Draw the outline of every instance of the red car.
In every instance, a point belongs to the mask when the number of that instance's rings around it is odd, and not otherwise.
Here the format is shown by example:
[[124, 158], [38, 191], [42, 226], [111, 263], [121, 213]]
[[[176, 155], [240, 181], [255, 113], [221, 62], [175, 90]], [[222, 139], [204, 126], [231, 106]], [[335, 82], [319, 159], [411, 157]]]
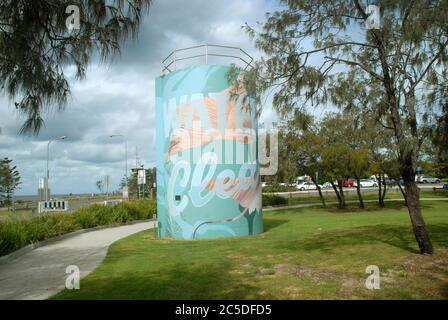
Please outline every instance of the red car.
[[355, 179], [350, 179], [343, 181], [343, 187], [356, 187], [357, 184]]

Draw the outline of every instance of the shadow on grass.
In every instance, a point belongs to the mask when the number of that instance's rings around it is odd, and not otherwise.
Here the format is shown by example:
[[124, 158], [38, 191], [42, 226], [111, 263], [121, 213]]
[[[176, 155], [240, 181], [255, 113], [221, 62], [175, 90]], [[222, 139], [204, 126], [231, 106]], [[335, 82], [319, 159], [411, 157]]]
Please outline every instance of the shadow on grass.
[[369, 205], [365, 206], [365, 208], [361, 208], [356, 204], [349, 204], [343, 209], [338, 208], [337, 205], [332, 205], [334, 206], [324, 208], [320, 208], [322, 212], [323, 211], [324, 211], [332, 213], [352, 213], [357, 212], [362, 213], [379, 211], [392, 210], [401, 210], [407, 208], [401, 204], [392, 205], [390, 204], [384, 207], [375, 206]]
[[276, 228], [288, 222], [289, 222], [289, 220], [281, 219], [277, 219], [265, 218], [263, 219], [263, 223], [264, 231], [266, 232]]
[[[315, 209], [322, 212], [339, 213], [348, 213], [357, 212], [361, 213], [379, 211], [377, 212], [388, 210], [405, 210], [405, 212], [408, 212], [408, 207], [404, 205], [404, 201], [386, 201], [384, 207], [379, 206], [378, 202], [365, 202], [365, 208], [360, 208], [359, 203], [355, 202], [350, 202], [346, 204], [346, 208], [340, 209], [337, 204], [330, 204], [325, 207], [320, 207], [316, 206]], [[423, 201], [420, 204], [422, 210], [426, 210], [431, 209], [435, 207], [434, 203], [430, 203]]]
[[444, 298], [447, 299], [448, 299], [448, 283], [443, 285], [442, 286], [441, 293]]
[[[332, 251], [345, 246], [362, 245], [367, 245], [379, 242], [414, 253], [419, 253], [416, 247], [416, 243], [414, 235], [411, 228], [406, 226], [394, 226], [383, 224], [377, 225], [358, 227], [348, 230], [342, 230], [330, 231], [314, 236], [308, 237], [300, 241], [293, 244], [289, 243], [289, 245], [306, 250], [313, 250]], [[448, 246], [448, 224], [439, 224], [437, 225], [428, 225], [428, 227], [433, 244], [437, 246]]]
[[110, 277], [89, 277], [81, 282], [81, 290], [70, 291], [66, 290], [52, 299], [55, 299], [133, 299], [143, 300], [150, 299], [222, 299], [253, 299], [260, 298], [260, 289], [244, 282], [243, 278], [231, 274], [232, 266], [226, 263], [207, 263], [205, 260], [203, 265], [181, 263], [173, 265], [170, 269], [132, 272], [120, 272], [114, 273], [114, 270], [103, 270], [103, 275], [109, 273]]

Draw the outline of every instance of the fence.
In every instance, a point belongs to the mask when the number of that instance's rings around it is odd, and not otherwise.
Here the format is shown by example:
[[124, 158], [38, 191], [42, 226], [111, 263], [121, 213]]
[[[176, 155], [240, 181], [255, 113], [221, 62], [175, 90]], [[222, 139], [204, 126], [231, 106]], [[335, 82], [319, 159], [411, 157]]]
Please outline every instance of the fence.
[[[189, 60], [201, 58], [201, 63], [205, 62], [206, 65], [210, 63], [210, 58], [215, 57], [228, 58], [235, 59], [243, 63], [244, 70], [252, 66], [253, 58], [244, 50], [238, 47], [209, 44], [204, 44], [185, 48], [177, 49], [170, 53], [162, 62], [162, 74], [175, 71], [179, 62]], [[221, 51], [216, 51], [218, 49]]]

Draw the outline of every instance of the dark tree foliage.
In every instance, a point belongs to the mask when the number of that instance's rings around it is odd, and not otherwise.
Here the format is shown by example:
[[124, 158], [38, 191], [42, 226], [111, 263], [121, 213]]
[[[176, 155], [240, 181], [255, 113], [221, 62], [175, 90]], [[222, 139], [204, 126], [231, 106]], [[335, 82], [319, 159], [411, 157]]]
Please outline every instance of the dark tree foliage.
[[[44, 124], [42, 113], [53, 108], [63, 109], [70, 94], [70, 88], [67, 78], [67, 66], [74, 67], [77, 79], [83, 79], [86, 75], [87, 66], [96, 57], [102, 62], [109, 60], [120, 52], [120, 45], [129, 36], [136, 38], [143, 14], [149, 7], [151, 0], [34, 0], [1, 0], [0, 5], [0, 92], [5, 92], [14, 102], [16, 108], [27, 118], [21, 129], [21, 133], [38, 133]], [[66, 21], [74, 12], [65, 13], [70, 4], [79, 7], [80, 19], [79, 29], [68, 29]]]
[[436, 124], [433, 128], [431, 135], [431, 139], [433, 144], [435, 148], [435, 154], [439, 173], [440, 172], [443, 176], [448, 176], [448, 91], [447, 93], [447, 97], [442, 101], [441, 106], [441, 116], [437, 119]]
[[[140, 196], [147, 197], [151, 195], [151, 190], [156, 182], [156, 168], [148, 168], [150, 169], [145, 169], [146, 173], [146, 182], [144, 187], [138, 186], [138, 175], [137, 170], [133, 170], [133, 172], [128, 176], [127, 181], [128, 191], [130, 197], [137, 198]], [[120, 188], [126, 187], [126, 179], [127, 178], [123, 177], [120, 183]]]
[[4, 201], [5, 205], [10, 205], [13, 194], [16, 189], [21, 183], [20, 179], [20, 175], [16, 167], [11, 165], [12, 159], [5, 158], [0, 160], [0, 200]]

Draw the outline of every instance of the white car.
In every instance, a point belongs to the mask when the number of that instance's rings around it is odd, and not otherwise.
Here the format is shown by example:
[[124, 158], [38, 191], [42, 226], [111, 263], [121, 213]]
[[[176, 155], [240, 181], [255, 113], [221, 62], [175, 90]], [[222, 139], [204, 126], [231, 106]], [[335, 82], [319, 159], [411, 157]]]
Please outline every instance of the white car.
[[[332, 184], [330, 182], [326, 182], [323, 184], [323, 188], [332, 188]], [[337, 183], [336, 184], [337, 186]]]
[[297, 184], [291, 183], [278, 183], [279, 186], [284, 187], [293, 187]]
[[421, 183], [440, 183], [440, 179], [430, 176], [422, 176], [417, 179], [416, 178], [416, 182]]
[[[317, 190], [317, 188], [315, 184], [311, 182], [303, 182], [298, 184], [297, 184], [296, 188], [301, 191], [310, 190]], [[321, 187], [323, 186], [319, 185], [320, 188], [323, 188]]]
[[360, 186], [361, 188], [366, 187], [378, 187], [378, 183], [372, 180], [368, 179], [360, 179]]

